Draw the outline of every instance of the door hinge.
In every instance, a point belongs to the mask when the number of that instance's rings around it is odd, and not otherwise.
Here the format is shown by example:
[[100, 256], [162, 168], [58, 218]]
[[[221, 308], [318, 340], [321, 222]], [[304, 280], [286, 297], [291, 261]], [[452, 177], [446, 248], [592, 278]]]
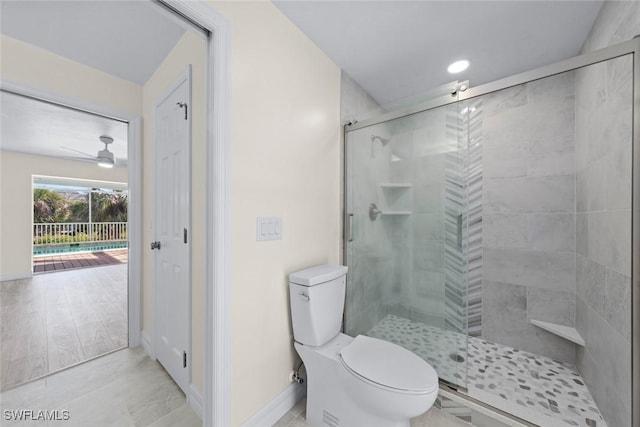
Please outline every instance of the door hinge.
[[187, 355], [186, 351], [183, 351], [183, 368], [186, 368], [187, 366]]
[[184, 228], [183, 234], [183, 238], [185, 245], [188, 241], [188, 232], [186, 228]]
[[177, 105], [181, 108], [184, 108], [184, 119], [187, 120], [188, 118], [188, 107], [187, 103], [179, 102], [177, 102], [176, 105]]

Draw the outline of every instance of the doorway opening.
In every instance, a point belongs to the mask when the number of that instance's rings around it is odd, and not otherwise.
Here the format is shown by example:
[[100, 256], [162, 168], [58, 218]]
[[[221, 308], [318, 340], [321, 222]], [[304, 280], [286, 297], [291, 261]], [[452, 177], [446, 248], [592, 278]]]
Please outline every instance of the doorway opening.
[[126, 183], [93, 181], [55, 177], [33, 176], [33, 273], [41, 273], [127, 263], [128, 255], [127, 230], [128, 191]]
[[[7, 390], [126, 347], [129, 341], [128, 238], [128, 123], [4, 90], [0, 94], [3, 113], [3, 133], [2, 144], [3, 166], [12, 177], [10, 185], [3, 185], [2, 210], [5, 229], [11, 229], [12, 251], [3, 251], [4, 264], [26, 274], [2, 282], [0, 289], [2, 336], [2, 371], [0, 377], [0, 390]], [[108, 140], [110, 148], [100, 150], [100, 137]], [[110, 167], [103, 167], [107, 159]]]
[[[167, 51], [183, 46], [183, 39], [172, 45], [172, 37], [184, 38], [180, 31], [170, 31], [171, 21], [191, 31], [195, 29], [204, 42], [203, 49], [192, 50], [195, 59], [194, 80], [202, 83], [202, 87], [194, 89], [194, 102], [201, 105], [195, 111], [193, 128], [201, 132], [193, 157], [198, 173], [193, 177], [194, 191], [199, 197], [196, 211], [200, 216], [194, 224], [193, 243], [202, 262], [192, 266], [198, 286], [192, 298], [207, 303], [195, 307], [204, 312], [193, 316], [204, 321], [194, 323], [193, 373], [187, 402], [202, 417], [205, 425], [228, 425], [229, 409], [228, 395], [229, 379], [228, 375], [229, 235], [229, 23], [206, 2], [178, 2], [110, 2], [68, 5], [67, 9], [46, 9], [55, 4], [15, 3], [3, 5], [3, 50], [21, 60], [3, 76], [2, 89], [119, 119], [128, 124], [129, 146], [129, 161], [138, 166], [128, 169], [131, 203], [129, 215], [129, 348], [142, 345], [147, 354], [154, 355], [153, 330], [155, 317], [149, 307], [149, 298], [153, 299], [153, 284], [149, 274], [142, 275], [143, 265], [149, 266], [152, 253], [149, 249], [153, 231], [149, 222], [143, 223], [142, 211], [143, 197], [147, 207], [154, 190], [142, 187], [154, 179], [146, 175], [151, 169], [142, 153], [153, 152], [142, 147], [143, 124], [141, 117], [145, 116], [144, 135], [150, 135], [146, 126], [153, 121], [152, 113], [148, 114], [148, 98], [158, 87], [146, 83], [149, 76], [159, 69], [159, 63], [152, 64], [146, 54], [155, 52], [162, 64], [171, 67], [174, 62], [165, 60]], [[55, 32], [49, 37], [41, 37], [43, 33], [22, 34], [21, 30], [31, 27], [19, 23], [37, 21], [40, 15], [49, 16], [56, 11], [57, 29], [89, 21], [78, 17], [84, 13], [93, 13], [95, 6], [114, 9], [92, 15], [93, 29], [105, 22], [108, 28], [103, 31], [85, 32], [81, 44], [59, 38]], [[110, 33], [117, 15], [128, 17], [119, 27], [120, 34], [125, 34], [126, 26], [141, 39], [139, 43], [129, 43], [127, 37], [110, 38], [98, 48], [87, 38]], [[82, 54], [82, 46], [101, 53], [100, 58], [110, 58], [108, 62], [84, 63], [88, 56]], [[144, 55], [133, 54], [120, 61], [114, 60], [144, 44], [144, 38], [152, 40]], [[24, 272], [5, 269], [0, 276], [3, 281], [20, 278]], [[52, 73], [60, 61], [69, 66], [63, 73]], [[125, 64], [124, 74], [115, 74], [113, 66]], [[31, 74], [20, 69], [27, 61], [35, 71]], [[157, 77], [176, 75], [167, 68]], [[142, 22], [149, 31], [139, 31]], [[104, 19], [108, 11], [115, 19]], [[25, 75], [34, 76], [33, 80], [24, 79]], [[41, 54], [51, 51], [55, 56]], [[128, 8], [123, 12], [115, 9]], [[68, 372], [84, 369], [79, 367]]]

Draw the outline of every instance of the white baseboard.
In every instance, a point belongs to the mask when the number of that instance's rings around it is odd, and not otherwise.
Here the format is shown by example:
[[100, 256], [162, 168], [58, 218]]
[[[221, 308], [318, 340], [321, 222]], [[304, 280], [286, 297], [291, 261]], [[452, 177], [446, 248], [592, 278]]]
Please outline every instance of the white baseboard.
[[18, 273], [6, 274], [0, 275], [0, 282], [3, 281], [26, 279], [32, 278], [33, 275], [32, 272], [21, 272], [23, 273]]
[[192, 383], [190, 386], [190, 393], [188, 397], [188, 401], [189, 405], [199, 418], [202, 420], [203, 416], [203, 400], [202, 396], [199, 391], [195, 388]]
[[306, 390], [305, 386], [296, 383], [292, 383], [279, 394], [270, 401], [241, 426], [244, 427], [259, 427], [270, 426], [277, 422], [280, 418], [290, 410], [305, 396]]
[[140, 334], [141, 340], [141, 344], [143, 348], [147, 354], [152, 360], [156, 359], [151, 340], [150, 338], [144, 330], [141, 330]]

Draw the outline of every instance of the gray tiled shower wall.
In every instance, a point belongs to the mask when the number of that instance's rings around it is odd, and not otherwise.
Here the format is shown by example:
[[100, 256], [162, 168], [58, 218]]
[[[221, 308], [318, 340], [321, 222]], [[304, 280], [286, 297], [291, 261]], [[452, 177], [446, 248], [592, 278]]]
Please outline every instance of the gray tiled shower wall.
[[535, 319], [574, 327], [575, 314], [575, 206], [574, 73], [570, 72], [496, 92], [483, 97], [484, 115], [483, 123], [484, 139], [483, 166], [484, 180], [483, 211], [483, 295], [482, 338], [570, 363], [575, 361], [574, 344], [534, 326], [529, 321]]
[[631, 360], [630, 328], [631, 324], [630, 292], [631, 288], [631, 135], [632, 111], [631, 58], [618, 58], [577, 71], [576, 78], [577, 109], [576, 113], [577, 129], [576, 148], [577, 182], [576, 197], [577, 208], [576, 229], [579, 237], [576, 242], [576, 328], [585, 339], [586, 347], [577, 349], [577, 365], [609, 425], [613, 427], [630, 426]]
[[[350, 132], [347, 138], [348, 184], [354, 191], [349, 193], [350, 212], [354, 212], [353, 225], [354, 242], [349, 245], [349, 273], [346, 306], [346, 332], [352, 334], [366, 333], [385, 316], [390, 313], [437, 326], [444, 326], [443, 223], [445, 153], [451, 148], [445, 136], [445, 108]], [[372, 98], [343, 72], [342, 83], [342, 117], [344, 122], [379, 108]], [[384, 215], [371, 222], [367, 214], [370, 203], [376, 203], [381, 211], [409, 211], [411, 215]], [[409, 183], [410, 187], [392, 188], [384, 187], [385, 183]], [[386, 145], [370, 140], [374, 134], [390, 140]]]
[[[631, 58], [620, 58], [498, 92], [485, 98], [484, 137], [483, 299], [482, 338], [576, 364], [609, 426], [629, 427], [631, 410], [630, 274], [631, 270], [631, 145], [632, 101]], [[578, 346], [539, 329], [529, 323], [531, 318], [575, 327], [585, 340], [585, 347]]]
[[[621, 57], [576, 72], [576, 163], [577, 167], [576, 268], [576, 327], [586, 341], [586, 347], [578, 349], [576, 363], [609, 427], [631, 427], [631, 339], [630, 334], [631, 248], [631, 176], [632, 64], [629, 57]], [[584, 53], [629, 40], [640, 33], [640, 2], [606, 1], [603, 6], [582, 49]]]
[[452, 147], [446, 136], [445, 119], [448, 106], [396, 120], [392, 125], [393, 138], [391, 144], [391, 148], [395, 161], [391, 162], [390, 182], [412, 183], [411, 189], [403, 191], [402, 199], [389, 199], [401, 194], [397, 189], [383, 196], [395, 209], [412, 211], [410, 217], [398, 217], [386, 222], [388, 226], [402, 228], [410, 237], [403, 242], [399, 241], [395, 242], [396, 250], [400, 253], [405, 276], [400, 285], [400, 298], [388, 307], [387, 312], [434, 326], [444, 327], [444, 264], [443, 260], [444, 246], [444, 219], [445, 155]]
[[[397, 268], [397, 263], [388, 245], [385, 230], [379, 226], [381, 221], [371, 222], [365, 214], [370, 203], [378, 200], [378, 183], [388, 181], [389, 171], [389, 148], [378, 143], [375, 147], [370, 139], [372, 132], [386, 138], [389, 136], [383, 125], [370, 132], [351, 132], [349, 138], [358, 138], [344, 143], [348, 146], [347, 155], [349, 164], [347, 181], [351, 188], [358, 189], [350, 195], [351, 211], [356, 213], [353, 222], [354, 244], [350, 245], [348, 283], [345, 313], [347, 333], [354, 334], [363, 333], [372, 327], [384, 317], [384, 302], [392, 299], [394, 290], [389, 287]], [[341, 123], [360, 118], [370, 112], [379, 108], [378, 103], [345, 73], [341, 73]]]
[[[577, 365], [609, 427], [630, 427], [630, 249], [631, 115], [631, 63], [621, 58], [512, 88], [482, 97], [484, 143], [483, 158], [483, 241], [482, 338]], [[389, 313], [437, 326], [443, 317], [442, 202], [446, 146], [442, 151], [432, 143], [447, 143], [441, 128], [444, 118], [431, 111], [432, 124], [424, 122], [426, 116], [415, 115], [415, 123], [385, 124], [360, 133], [360, 155], [364, 160], [350, 178], [360, 189], [353, 199], [362, 213], [371, 201], [410, 208], [412, 217], [389, 217], [372, 222], [363, 216], [355, 221], [356, 244], [350, 262], [352, 286], [347, 299], [353, 334], [365, 332]], [[629, 39], [640, 31], [640, 2], [605, 2], [582, 51], [589, 51]], [[377, 108], [377, 104], [343, 74], [343, 117]], [[531, 318], [576, 327], [587, 343], [583, 348], [529, 324]], [[412, 182], [411, 190], [383, 190], [378, 185], [384, 182]], [[373, 132], [392, 139], [388, 146], [372, 145], [369, 139]]]

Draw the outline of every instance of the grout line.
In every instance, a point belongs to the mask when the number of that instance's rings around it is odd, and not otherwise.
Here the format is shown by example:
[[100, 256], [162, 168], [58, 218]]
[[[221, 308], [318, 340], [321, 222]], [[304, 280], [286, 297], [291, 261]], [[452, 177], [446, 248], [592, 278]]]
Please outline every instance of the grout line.
[[[49, 372], [50, 370], [50, 364], [49, 341], [49, 336], [48, 313], [48, 308], [49, 304], [48, 300], [46, 296], [46, 286], [41, 286], [40, 292], [42, 292], [42, 297], [44, 301], [44, 312], [45, 334], [45, 338], [46, 360], [46, 371]], [[29, 283], [33, 283], [33, 279], [31, 279]]]
[[[84, 347], [79, 337], [78, 326], [70, 300], [71, 291], [65, 282], [57, 276], [44, 276], [30, 279], [27, 284], [27, 288], [22, 288], [18, 296], [24, 296], [25, 292], [29, 293], [33, 289], [36, 293], [36, 299], [42, 299], [42, 308], [37, 311], [43, 316], [40, 327], [44, 327], [44, 342], [45, 373], [41, 375], [11, 385], [8, 389], [13, 388], [25, 383], [30, 382], [93, 359], [125, 347], [117, 346], [113, 338], [105, 326], [102, 318], [97, 316], [99, 323], [104, 329], [107, 336], [112, 342], [112, 349], [103, 354], [87, 358]], [[50, 362], [52, 349], [49, 340], [56, 344], [49, 332], [55, 330], [48, 320], [53, 308], [54, 303], [46, 296], [50, 294], [64, 298], [58, 306], [65, 308], [70, 316], [80, 350], [81, 360], [68, 366], [52, 371]], [[107, 280], [115, 276], [107, 271], [89, 271], [87, 277], [75, 272], [74, 277], [79, 278], [79, 283], [86, 282], [87, 278], [97, 278], [101, 291], [105, 296], [110, 297], [104, 286]], [[12, 345], [7, 367], [8, 371], [16, 350], [16, 346]], [[18, 322], [18, 327], [14, 328], [13, 334], [21, 334], [25, 326]], [[2, 384], [0, 384], [0, 390], [5, 391], [7, 377], [2, 374]], [[95, 306], [92, 299], [89, 307], [95, 312]], [[116, 301], [109, 299], [109, 303], [117, 305]], [[25, 307], [25, 303], [19, 303], [17, 307]], [[81, 292], [80, 296], [88, 296], [86, 292]], [[26, 319], [24, 313], [18, 319]]]
[[45, 379], [57, 374], [64, 372], [81, 365], [91, 362], [119, 351], [127, 348], [127, 346], [123, 346], [112, 350], [106, 353], [101, 354], [85, 360], [80, 361], [71, 365], [63, 367], [53, 371], [44, 374], [37, 377], [31, 378], [23, 382], [13, 385], [6, 389], [2, 388], [1, 391], [3, 393], [30, 383]]

